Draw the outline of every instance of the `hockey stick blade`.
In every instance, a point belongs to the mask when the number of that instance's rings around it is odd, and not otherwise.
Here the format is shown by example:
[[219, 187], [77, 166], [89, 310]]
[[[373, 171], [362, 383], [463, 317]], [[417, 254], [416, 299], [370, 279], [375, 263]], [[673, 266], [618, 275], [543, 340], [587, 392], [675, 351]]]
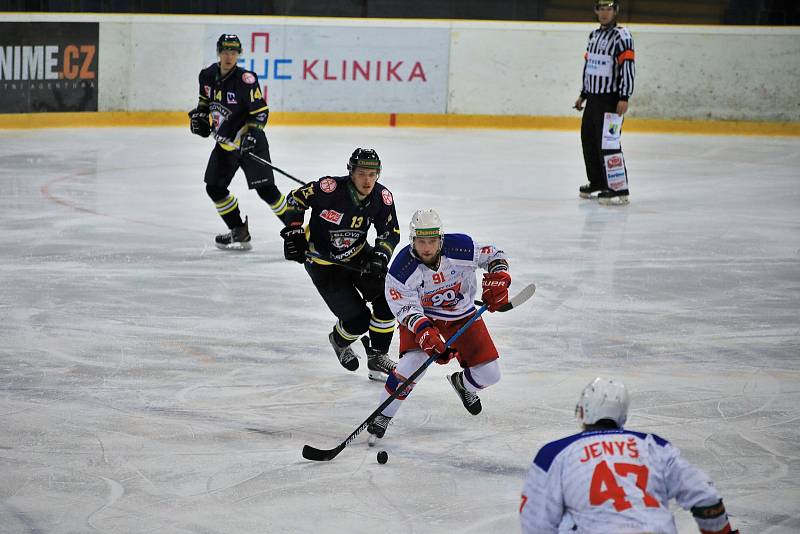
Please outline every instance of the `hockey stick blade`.
[[[535, 284], [531, 283], [524, 288], [517, 294], [506, 304], [496, 311], [503, 312], [508, 311], [520, 305], [532, 297], [536, 290]], [[482, 306], [484, 301], [474, 300], [475, 305]]]
[[[395, 399], [404, 393], [408, 386], [414, 382], [438, 356], [434, 355], [430, 357], [404, 382], [397, 387], [394, 393], [385, 400], [338, 446], [332, 449], [318, 449], [309, 445], [304, 446], [302, 452], [303, 458], [315, 461], [329, 461], [333, 459], [365, 429], [374, 418], [378, 415]], [[510, 299], [509, 303], [503, 306], [500, 311], [506, 311], [519, 306], [528, 300], [534, 295], [536, 288], [535, 284], [529, 284], [521, 291]], [[484, 303], [477, 311], [445, 344], [446, 349], [477, 320], [488, 309]]]

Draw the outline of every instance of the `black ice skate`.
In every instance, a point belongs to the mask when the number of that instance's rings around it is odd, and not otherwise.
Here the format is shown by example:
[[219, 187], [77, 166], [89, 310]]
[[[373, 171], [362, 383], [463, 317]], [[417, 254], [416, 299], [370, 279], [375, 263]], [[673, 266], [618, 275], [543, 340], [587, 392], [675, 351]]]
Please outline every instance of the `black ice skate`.
[[381, 414], [376, 416], [367, 426], [367, 432], [377, 438], [383, 438], [383, 437], [392, 418]]
[[608, 189], [601, 192], [598, 196], [598, 203], [606, 205], [624, 205], [629, 203], [629, 193], [628, 189], [616, 191]]
[[589, 183], [579, 187], [579, 195], [581, 198], [588, 199], [592, 198], [593, 194], [604, 190], [600, 187], [595, 186]]
[[246, 216], [243, 226], [236, 227], [226, 234], [221, 234], [216, 236], [216, 246], [223, 250], [236, 250], [245, 251], [251, 249], [251, 238], [248, 227], [248, 220]]
[[481, 403], [478, 395], [469, 391], [464, 387], [463, 380], [463, 372], [457, 372], [446, 377], [446, 378], [458, 395], [464, 406], [472, 415], [476, 415], [480, 413], [482, 409]]
[[334, 337], [334, 332], [329, 333], [329, 340], [334, 350], [341, 365], [350, 371], [354, 371], [358, 369], [359, 364], [357, 356], [349, 345], [342, 347], [337, 344]]
[[370, 342], [368, 337], [364, 336], [361, 339], [366, 351], [367, 357], [368, 375], [369, 379], [379, 381], [385, 381], [396, 366], [396, 363], [385, 353], [379, 351], [371, 347]]

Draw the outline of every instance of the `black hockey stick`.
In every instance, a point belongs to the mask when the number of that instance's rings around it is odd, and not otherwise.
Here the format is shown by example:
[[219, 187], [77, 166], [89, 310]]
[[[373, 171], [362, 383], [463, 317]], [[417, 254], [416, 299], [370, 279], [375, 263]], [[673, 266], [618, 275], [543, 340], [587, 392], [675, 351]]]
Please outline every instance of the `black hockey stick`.
[[[275, 171], [287, 177], [301, 185], [308, 185], [307, 183], [284, 171], [267, 160], [251, 152], [245, 154], [258, 163], [265, 166], [269, 167]], [[217, 142], [222, 145], [235, 150], [239, 148], [228, 139], [220, 136], [213, 136]]]
[[[438, 356], [434, 355], [430, 357], [384, 401], [380, 404], [378, 408], [374, 411], [338, 446], [332, 449], [325, 450], [305, 445], [302, 451], [302, 456], [306, 459], [316, 461], [329, 461], [334, 458], [365, 429], [374, 418], [395, 399], [404, 393], [408, 386], [425, 371]], [[532, 297], [536, 289], [535, 284], [529, 284], [498, 311], [507, 311], [520, 305]], [[487, 309], [487, 305], [483, 304], [477, 311], [445, 344], [446, 349], [471, 326]]]
[[346, 262], [329, 257], [324, 256], [311, 252], [307, 251], [305, 254], [306, 257], [310, 259], [316, 259], [333, 264], [358, 273], [364, 274], [370, 271], [367, 269], [358, 267], [348, 262]]

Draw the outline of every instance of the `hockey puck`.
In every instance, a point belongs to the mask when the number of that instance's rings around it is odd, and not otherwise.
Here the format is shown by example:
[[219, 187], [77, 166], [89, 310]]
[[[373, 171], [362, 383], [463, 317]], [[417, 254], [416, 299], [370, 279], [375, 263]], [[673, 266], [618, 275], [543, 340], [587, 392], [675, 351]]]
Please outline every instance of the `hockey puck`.
[[388, 453], [384, 450], [382, 450], [377, 453], [377, 460], [379, 464], [386, 464], [388, 460]]

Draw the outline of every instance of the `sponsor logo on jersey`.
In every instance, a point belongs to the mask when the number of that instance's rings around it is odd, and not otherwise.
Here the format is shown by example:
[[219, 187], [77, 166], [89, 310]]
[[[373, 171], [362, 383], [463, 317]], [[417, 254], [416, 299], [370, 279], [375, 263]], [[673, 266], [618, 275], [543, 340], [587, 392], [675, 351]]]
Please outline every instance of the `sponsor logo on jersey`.
[[461, 291], [461, 281], [435, 290], [422, 296], [421, 301], [423, 308], [433, 308], [454, 309], [465, 298]]
[[608, 158], [607, 163], [607, 169], [611, 170], [616, 169], [622, 167], [622, 158], [619, 156], [613, 156]]
[[326, 210], [321, 211], [320, 216], [321, 218], [329, 222], [339, 225], [344, 214], [333, 210]]
[[227, 95], [227, 103], [230, 104], [236, 104], [237, 102], [235, 93], [228, 91], [226, 97]]
[[327, 193], [331, 193], [336, 189], [337, 185], [336, 179], [329, 178], [325, 178], [320, 181], [320, 188], [323, 192]]
[[247, 84], [252, 84], [256, 82], [256, 78], [252, 73], [248, 72], [244, 72], [242, 75], [242, 80]]
[[385, 189], [381, 192], [381, 196], [383, 201], [385, 205], [390, 206], [393, 204], [393, 199], [392, 195], [390, 191], [386, 189]]

